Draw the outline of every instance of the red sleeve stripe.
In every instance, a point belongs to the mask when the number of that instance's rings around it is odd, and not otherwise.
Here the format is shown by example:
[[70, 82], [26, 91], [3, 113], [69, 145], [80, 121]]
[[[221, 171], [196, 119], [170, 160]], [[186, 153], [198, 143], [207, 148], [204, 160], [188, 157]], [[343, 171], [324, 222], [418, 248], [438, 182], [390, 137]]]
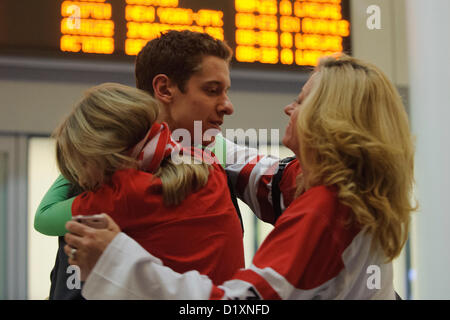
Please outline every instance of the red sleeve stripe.
[[258, 162], [263, 156], [259, 155], [258, 156], [245, 165], [243, 169], [241, 170], [237, 179], [237, 184], [236, 189], [239, 195], [244, 195], [245, 190], [248, 184], [251, 173], [255, 166]]
[[166, 148], [166, 142], [168, 139], [169, 133], [170, 135], [169, 131], [164, 131], [159, 133], [160, 137], [158, 138], [156, 147], [153, 156], [149, 165], [147, 166], [150, 168], [157, 168], [162, 159], [164, 152]]
[[212, 289], [210, 295], [209, 300], [221, 300], [224, 296], [225, 293], [224, 290], [221, 289], [214, 285], [213, 284]]
[[241, 280], [252, 284], [264, 300], [281, 300], [281, 297], [279, 295], [264, 278], [252, 270], [248, 269], [244, 269], [239, 271], [238, 271], [234, 277], [233, 276], [234, 280]]

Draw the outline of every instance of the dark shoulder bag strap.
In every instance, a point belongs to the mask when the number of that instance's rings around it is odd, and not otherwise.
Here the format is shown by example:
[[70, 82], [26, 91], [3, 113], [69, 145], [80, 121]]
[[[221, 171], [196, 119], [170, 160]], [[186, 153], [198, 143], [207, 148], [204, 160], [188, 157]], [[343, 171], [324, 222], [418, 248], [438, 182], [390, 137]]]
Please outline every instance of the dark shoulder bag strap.
[[236, 194], [234, 190], [233, 185], [228, 175], [227, 176], [228, 187], [230, 191], [231, 199], [235, 208], [239, 219], [241, 224], [242, 232], [244, 235], [244, 227], [241, 213], [239, 208], [237, 199]]
[[279, 161], [279, 164], [278, 169], [274, 176], [273, 175], [271, 191], [272, 195], [272, 204], [274, 211], [275, 221], [277, 220], [282, 213], [281, 210], [281, 205], [280, 201], [281, 197], [281, 192], [279, 186], [280, 181], [281, 181], [284, 170], [286, 168], [287, 164], [294, 160], [296, 158], [294, 157], [289, 157]]

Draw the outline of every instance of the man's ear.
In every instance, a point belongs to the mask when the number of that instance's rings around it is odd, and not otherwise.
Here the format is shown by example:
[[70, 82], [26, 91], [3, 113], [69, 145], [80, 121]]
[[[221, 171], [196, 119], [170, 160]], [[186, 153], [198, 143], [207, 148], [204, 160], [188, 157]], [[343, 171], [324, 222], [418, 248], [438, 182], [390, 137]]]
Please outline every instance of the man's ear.
[[170, 80], [167, 75], [163, 74], [157, 74], [153, 79], [153, 81], [154, 97], [158, 100], [165, 104], [170, 104], [168, 103], [172, 102], [173, 96], [173, 87], [174, 85]]

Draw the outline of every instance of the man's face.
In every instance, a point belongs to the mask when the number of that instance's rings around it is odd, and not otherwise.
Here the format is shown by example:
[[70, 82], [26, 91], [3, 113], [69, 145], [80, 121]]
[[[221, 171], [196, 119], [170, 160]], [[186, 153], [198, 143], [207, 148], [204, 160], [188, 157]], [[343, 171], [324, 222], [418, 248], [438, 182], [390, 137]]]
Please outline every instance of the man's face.
[[[192, 143], [194, 138], [194, 121], [201, 121], [202, 125], [201, 132], [202, 136], [205, 131], [209, 129], [221, 130], [221, 126], [224, 120], [224, 115], [231, 115], [234, 110], [231, 102], [228, 97], [228, 90], [230, 86], [229, 64], [223, 59], [213, 56], [205, 56], [202, 60], [199, 71], [193, 74], [187, 82], [183, 94], [175, 84], [172, 102], [169, 107], [170, 121], [169, 125], [172, 131], [181, 128], [187, 129], [190, 133]], [[212, 142], [208, 138], [202, 139], [202, 143], [206, 145]]]

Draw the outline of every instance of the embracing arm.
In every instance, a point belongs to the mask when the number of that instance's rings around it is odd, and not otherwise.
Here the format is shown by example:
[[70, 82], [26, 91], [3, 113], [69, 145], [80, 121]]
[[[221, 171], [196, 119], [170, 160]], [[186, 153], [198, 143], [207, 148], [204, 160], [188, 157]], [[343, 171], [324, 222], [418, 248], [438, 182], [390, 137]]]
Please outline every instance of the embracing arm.
[[[320, 219], [306, 219], [302, 216], [293, 217], [285, 216], [280, 221], [258, 251], [250, 268], [239, 270], [232, 279], [216, 287], [209, 278], [193, 270], [182, 274], [178, 273], [167, 267], [163, 266], [161, 261], [146, 251], [132, 239], [122, 233], [118, 234], [105, 249], [86, 280], [82, 293], [85, 298], [90, 299], [208, 299], [285, 299], [292, 298], [293, 291], [297, 291], [296, 297], [308, 299], [317, 293], [314, 289], [304, 292], [296, 290], [296, 285], [304, 275], [307, 264], [311, 262], [311, 254], [320, 240], [324, 222]], [[301, 232], [303, 224], [303, 228], [316, 230], [314, 238], [311, 233]], [[88, 237], [93, 239], [99, 231], [91, 230]], [[79, 251], [84, 249], [85, 244], [81, 241], [77, 245]]]
[[47, 192], [39, 205], [35, 215], [34, 228], [39, 232], [51, 236], [63, 236], [67, 231], [65, 227], [66, 222], [71, 220], [72, 215], [71, 206], [72, 208], [72, 203], [75, 197], [69, 198], [72, 186], [70, 182], [60, 175]]
[[84, 297], [91, 300], [98, 299], [130, 299], [134, 300], [149, 299], [165, 299], [169, 300], [186, 299], [208, 299], [212, 286], [212, 281], [206, 276], [200, 275], [196, 270], [180, 274], [167, 267], [163, 266], [161, 260], [151, 255], [136, 242], [123, 233], [119, 233], [108, 246], [101, 256], [94, 268], [86, 280], [82, 293]]

